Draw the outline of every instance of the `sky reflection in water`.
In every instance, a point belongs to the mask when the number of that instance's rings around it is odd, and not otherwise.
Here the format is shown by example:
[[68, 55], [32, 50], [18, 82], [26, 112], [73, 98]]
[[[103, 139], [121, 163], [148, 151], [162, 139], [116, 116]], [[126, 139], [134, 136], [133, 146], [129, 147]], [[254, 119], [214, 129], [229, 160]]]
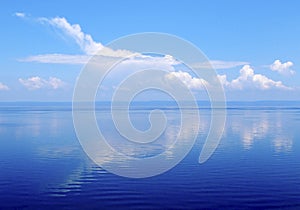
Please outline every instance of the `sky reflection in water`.
[[[130, 208], [196, 207], [200, 205], [204, 208], [215, 207], [253, 207], [257, 206], [268, 207], [296, 207], [300, 205], [298, 199], [300, 195], [299, 138], [300, 113], [298, 109], [228, 109], [227, 114], [227, 122], [224, 135], [218, 148], [211, 158], [203, 164], [198, 164], [198, 159], [209, 128], [210, 116], [210, 110], [200, 110], [199, 135], [193, 148], [186, 158], [171, 170], [161, 175], [146, 179], [130, 179], [117, 176], [109, 173], [99, 167], [90, 160], [83, 151], [76, 137], [72, 122], [71, 111], [63, 109], [31, 110], [23, 110], [16, 108], [12, 111], [1, 107], [0, 114], [0, 207], [34, 207], [39, 208], [44, 206], [63, 207], [113, 207], [126, 205]], [[132, 150], [129, 143], [113, 132], [114, 128], [107, 117], [103, 134], [111, 139], [110, 143], [120, 151], [134, 156], [147, 157], [161, 153], [166, 147], [171, 145], [180, 123], [178, 110], [165, 110], [168, 119], [168, 128], [158, 142], [153, 143], [149, 148], [145, 146]], [[131, 119], [138, 129], [148, 129], [148, 112], [144, 110], [132, 111]], [[165, 155], [165, 159], [172, 159], [175, 151], [171, 146]], [[188, 140], [190, 131], [183, 131], [182, 145]], [[113, 163], [112, 157], [106, 156], [106, 164]], [[107, 115], [106, 111], [99, 111], [95, 114]]]

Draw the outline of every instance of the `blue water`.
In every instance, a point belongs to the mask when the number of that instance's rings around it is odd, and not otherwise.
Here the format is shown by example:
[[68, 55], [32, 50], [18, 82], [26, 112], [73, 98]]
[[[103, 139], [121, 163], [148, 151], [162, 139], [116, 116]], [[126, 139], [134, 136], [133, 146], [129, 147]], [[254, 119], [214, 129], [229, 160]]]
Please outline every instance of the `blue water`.
[[[299, 103], [291, 102], [283, 104], [278, 102], [260, 102], [258, 103], [230, 103], [227, 112], [227, 121], [223, 137], [219, 146], [211, 158], [203, 164], [199, 164], [198, 159], [209, 128], [210, 116], [210, 108], [200, 109], [201, 120], [198, 138], [190, 153], [176, 166], [168, 172], [154, 177], [141, 179], [133, 179], [117, 176], [106, 171], [95, 164], [84, 152], [76, 136], [73, 125], [71, 105], [67, 103], [22, 103], [1, 103], [0, 108], [0, 209], [40, 209], [44, 208], [117, 209], [207, 209], [211, 208], [232, 209], [263, 208], [277, 208], [300, 209], [300, 131], [300, 108]], [[140, 105], [131, 109], [131, 118], [142, 128], [148, 125], [147, 117], [151, 106]], [[179, 111], [172, 104], [162, 105], [167, 116], [173, 118], [176, 124]], [[97, 114], [107, 114], [107, 109], [100, 106], [97, 110]], [[107, 128], [108, 134], [111, 129]]]

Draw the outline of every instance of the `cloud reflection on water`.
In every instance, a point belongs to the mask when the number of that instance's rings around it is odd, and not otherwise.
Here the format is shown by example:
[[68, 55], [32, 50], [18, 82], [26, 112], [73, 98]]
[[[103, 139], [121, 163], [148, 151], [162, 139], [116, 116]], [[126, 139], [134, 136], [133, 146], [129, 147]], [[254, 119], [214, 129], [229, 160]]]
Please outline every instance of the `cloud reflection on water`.
[[244, 149], [248, 150], [252, 149], [257, 141], [270, 141], [270, 147], [273, 147], [275, 152], [287, 152], [291, 151], [293, 144], [293, 136], [285, 129], [287, 128], [283, 126], [285, 118], [282, 116], [282, 112], [258, 110], [254, 111], [238, 111], [241, 112], [237, 115], [228, 115], [228, 121], [227, 130], [230, 129], [234, 134], [239, 136], [242, 142]]
[[[21, 139], [28, 142], [28, 149], [33, 150], [27, 153], [25, 148], [19, 151], [33, 156], [33, 160], [39, 160], [36, 164], [46, 164], [44, 169], [39, 172], [33, 170], [33, 173], [38, 173], [46, 179], [51, 168], [55, 170], [57, 163], [68, 162], [69, 165], [64, 173], [51, 174], [51, 176], [55, 182], [49, 184], [54, 194], [56, 192], [65, 193], [78, 190], [82, 180], [92, 180], [94, 176], [107, 172], [93, 164], [84, 155], [74, 133], [70, 113], [55, 112], [55, 113], [13, 114], [0, 114], [0, 127], [1, 141], [8, 138], [12, 141]], [[292, 117], [293, 113], [282, 111], [271, 111], [257, 110], [255, 111], [243, 110], [228, 111], [227, 123], [225, 135], [221, 142], [222, 148], [235, 147], [230, 143], [242, 143], [243, 148], [247, 150], [258, 150], [262, 144], [275, 153], [282, 153], [291, 152], [295, 144], [295, 130], [293, 126], [297, 126]], [[132, 149], [129, 144], [119, 144], [123, 146], [122, 151], [133, 156], [145, 156], [154, 155], [159, 153], [167, 147], [169, 148], [164, 155], [166, 160], [173, 159], [175, 153], [181, 151], [172, 148], [172, 143], [178, 132], [180, 125], [176, 111], [172, 111], [170, 120], [167, 128], [160, 140], [165, 144], [154, 144], [150, 147], [141, 147], [136, 150]], [[210, 119], [208, 111], [204, 111], [200, 112], [199, 137], [197, 141], [203, 141], [203, 137], [209, 128]], [[189, 129], [182, 130], [181, 141], [180, 145], [184, 146], [189, 140], [191, 133], [195, 132], [197, 126], [191, 116]], [[102, 161], [106, 164], [112, 164], [116, 161], [122, 161], [126, 167], [126, 159], [120, 159], [112, 154], [106, 154], [105, 159], [102, 155]], [[111, 135], [111, 125], [107, 124], [106, 130], [108, 135], [115, 141], [115, 144], [124, 141], [120, 137]], [[138, 118], [137, 114], [132, 116], [138, 119], [136, 123], [147, 123], [147, 117]], [[219, 152], [217, 155], [224, 155]], [[195, 154], [199, 155], [200, 151]]]

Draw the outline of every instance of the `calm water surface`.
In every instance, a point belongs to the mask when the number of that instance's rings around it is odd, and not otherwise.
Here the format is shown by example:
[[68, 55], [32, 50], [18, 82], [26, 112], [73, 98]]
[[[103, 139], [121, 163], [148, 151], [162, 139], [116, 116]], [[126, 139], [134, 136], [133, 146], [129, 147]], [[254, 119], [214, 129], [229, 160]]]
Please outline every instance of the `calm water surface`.
[[[137, 209], [179, 209], [220, 208], [224, 209], [273, 208], [300, 209], [300, 110], [296, 107], [256, 107], [228, 108], [227, 113], [227, 122], [224, 135], [218, 148], [211, 158], [203, 164], [198, 163], [199, 154], [202, 148], [209, 127], [210, 117], [210, 109], [200, 110], [201, 116], [199, 135], [193, 148], [183, 161], [168, 172], [158, 176], [144, 179], [133, 179], [116, 176], [105, 171], [91, 161], [83, 151], [74, 131], [71, 108], [67, 105], [52, 105], [21, 106], [10, 104], [1, 104], [0, 109], [0, 209], [38, 209], [47, 208], [116, 209], [120, 208]], [[149, 109], [131, 109], [131, 120], [141, 129], [147, 128], [148, 124], [147, 118]], [[165, 113], [171, 119], [169, 123], [176, 127], [179, 119], [179, 110], [166, 108]], [[113, 129], [113, 125], [107, 123], [104, 132], [108, 136]], [[96, 114], [106, 115], [108, 111], [99, 109]]]

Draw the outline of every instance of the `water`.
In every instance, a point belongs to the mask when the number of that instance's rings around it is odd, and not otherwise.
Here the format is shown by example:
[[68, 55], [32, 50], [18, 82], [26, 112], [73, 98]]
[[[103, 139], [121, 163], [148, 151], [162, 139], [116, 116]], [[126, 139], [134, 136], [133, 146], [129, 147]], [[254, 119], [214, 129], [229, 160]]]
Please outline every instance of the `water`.
[[[227, 110], [227, 120], [224, 135], [219, 146], [211, 158], [203, 164], [198, 163], [199, 154], [202, 148], [209, 127], [210, 115], [210, 109], [200, 110], [201, 118], [199, 134], [196, 143], [189, 154], [176, 166], [168, 172], [158, 176], [142, 179], [133, 179], [122, 177], [109, 173], [92, 162], [83, 151], [74, 131], [70, 104], [23, 104], [5, 103], [0, 105], [0, 209], [40, 209], [44, 208], [119, 209], [142, 209], [179, 209], [220, 208], [224, 209], [273, 208], [300, 209], [300, 131], [300, 113], [299, 104], [291, 103], [285, 105], [261, 103], [257, 106], [250, 104], [231, 104]], [[149, 107], [144, 109], [140, 106], [131, 110], [131, 118], [141, 130], [148, 126], [147, 118]], [[179, 110], [173, 108], [169, 109], [165, 107], [164, 112], [174, 120], [170, 122], [176, 124]], [[99, 108], [97, 114], [107, 114], [108, 110]], [[106, 133], [110, 133], [112, 125], [107, 124]]]

